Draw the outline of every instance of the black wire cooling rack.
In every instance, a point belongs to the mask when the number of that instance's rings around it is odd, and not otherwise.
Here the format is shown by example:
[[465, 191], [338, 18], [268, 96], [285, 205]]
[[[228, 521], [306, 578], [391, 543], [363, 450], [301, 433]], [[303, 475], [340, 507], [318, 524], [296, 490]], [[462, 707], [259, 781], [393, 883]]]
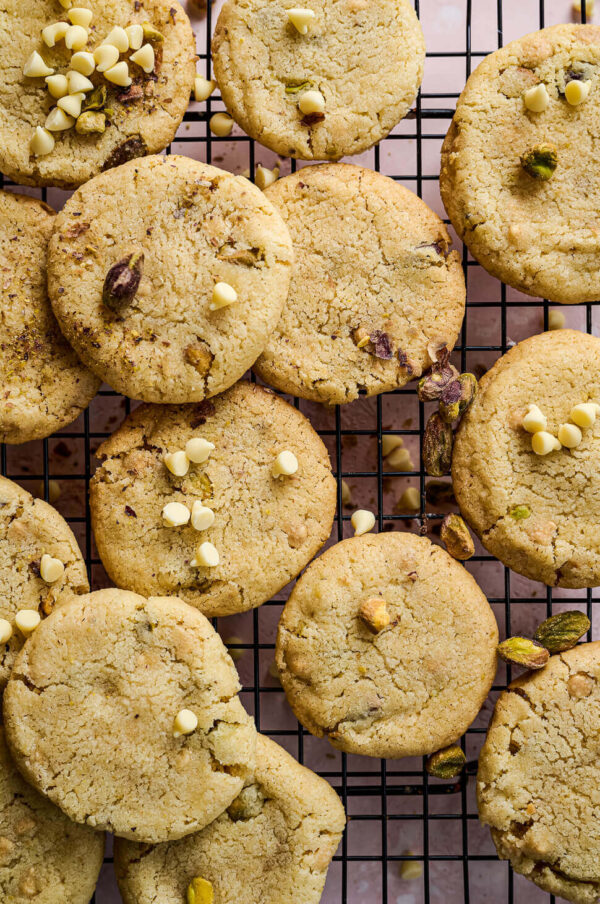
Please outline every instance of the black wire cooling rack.
[[[342, 755], [301, 729], [286, 708], [283, 693], [271, 670], [277, 619], [285, 594], [237, 620], [217, 619], [214, 623], [236, 656], [243, 683], [243, 702], [254, 713], [258, 727], [331, 782], [343, 800], [350, 821], [329, 873], [322, 904], [474, 904], [554, 901], [498, 861], [487, 830], [479, 827], [474, 792], [477, 757], [495, 698], [511, 676], [504, 668], [481, 715], [461, 741], [469, 762], [464, 774], [452, 783], [429, 778], [422, 760], [381, 761]], [[439, 149], [466, 78], [483, 57], [510, 39], [560, 21], [570, 21], [571, 0], [413, 0], [427, 32], [428, 18], [460, 14], [458, 27], [444, 49], [428, 50], [424, 85], [412, 111], [394, 132], [358, 162], [400, 180], [441, 212], [438, 193]], [[410, 529], [435, 538], [446, 509], [431, 496], [420, 462], [420, 441], [428, 412], [417, 401], [413, 385], [401, 390], [330, 411], [294, 401], [310, 418], [328, 447], [338, 482], [338, 510], [332, 541], [347, 537], [351, 508], [343, 506], [342, 479], [351, 486], [356, 499], [377, 512], [377, 530]], [[94, 468], [94, 451], [131, 409], [131, 403], [105, 387], [77, 423], [48, 440], [23, 447], [0, 447], [0, 471], [55, 504], [71, 524], [83, 548], [93, 589], [107, 584], [91, 534], [87, 487]], [[548, 303], [523, 297], [490, 277], [463, 251], [468, 303], [463, 329], [454, 356], [461, 370], [483, 371], [518, 339], [548, 327]], [[564, 604], [584, 609], [592, 620], [595, 598], [591, 591], [555, 591], [519, 578], [479, 548], [467, 565], [489, 597], [504, 635], [538, 622]], [[207, 125], [212, 113], [224, 107], [217, 92], [205, 105], [192, 104], [170, 151], [187, 154], [228, 169], [247, 167], [252, 174], [258, 161], [273, 164], [273, 157], [236, 129], [229, 138], [213, 137]], [[413, 454], [414, 469], [400, 472], [387, 469], [381, 450], [385, 433], [400, 435]], [[199, 71], [211, 76], [209, 38], [217, 11], [208, 4], [200, 27]], [[120, 900], [113, 880], [110, 846], [94, 901], [98, 904], [115, 904]], [[590, 332], [596, 324], [593, 304], [562, 308], [571, 326]], [[394, 503], [395, 486], [416, 485], [420, 494], [419, 512], [401, 512]], [[62, 192], [34, 192], [57, 207], [63, 202]], [[445, 65], [458, 78], [455, 91], [437, 90], [455, 84], [442, 75]], [[580, 21], [589, 19], [589, 0], [582, 0]], [[282, 173], [296, 169], [295, 161], [283, 161]], [[441, 77], [428, 79], [429, 69], [437, 66]], [[63, 491], [55, 501], [56, 480]], [[408, 877], [406, 864], [410, 864], [415, 875]]]

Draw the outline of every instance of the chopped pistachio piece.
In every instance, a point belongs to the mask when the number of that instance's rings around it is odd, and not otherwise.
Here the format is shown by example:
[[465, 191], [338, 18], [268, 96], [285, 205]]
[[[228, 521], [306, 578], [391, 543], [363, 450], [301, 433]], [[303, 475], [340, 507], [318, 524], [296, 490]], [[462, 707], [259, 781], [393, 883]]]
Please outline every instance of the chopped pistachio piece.
[[452, 745], [431, 755], [426, 761], [426, 769], [429, 774], [440, 779], [450, 779], [454, 778], [460, 774], [466, 764], [466, 757], [462, 748], [457, 745]]
[[391, 617], [387, 609], [387, 605], [384, 599], [377, 597], [373, 597], [363, 601], [360, 606], [359, 611], [359, 617], [371, 633], [377, 634], [390, 625], [391, 621]]
[[546, 181], [550, 179], [556, 169], [558, 162], [558, 154], [556, 146], [551, 143], [540, 143], [525, 152], [521, 157], [521, 164], [523, 168], [532, 178], [542, 181]]
[[472, 557], [475, 551], [474, 543], [473, 539], [465, 522], [461, 516], [457, 514], [450, 514], [445, 516], [442, 522], [440, 536], [448, 552], [453, 558], [464, 561]]

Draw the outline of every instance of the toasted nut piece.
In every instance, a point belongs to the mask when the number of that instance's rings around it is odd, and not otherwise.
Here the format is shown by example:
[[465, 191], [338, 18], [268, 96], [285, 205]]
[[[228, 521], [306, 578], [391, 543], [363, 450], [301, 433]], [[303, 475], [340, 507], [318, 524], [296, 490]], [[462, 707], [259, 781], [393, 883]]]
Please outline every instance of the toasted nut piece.
[[129, 39], [126, 30], [119, 26], [115, 26], [109, 33], [102, 43], [104, 45], [111, 45], [117, 48], [120, 53], [125, 53], [129, 48]]
[[78, 25], [88, 29], [93, 18], [93, 12], [87, 8], [77, 7], [72, 7], [68, 13], [68, 18], [73, 25]]
[[30, 151], [35, 156], [45, 156], [53, 151], [55, 144], [55, 140], [51, 132], [44, 128], [37, 126], [30, 142]]
[[443, 390], [440, 397], [439, 408], [440, 414], [445, 422], [451, 424], [460, 418], [471, 404], [477, 392], [477, 380], [473, 374], [469, 373], [464, 373], [459, 375], [456, 381], [449, 383]]
[[217, 83], [213, 80], [208, 80], [200, 75], [196, 75], [194, 82], [194, 100], [197, 102], [202, 102], [207, 100], [214, 91]]
[[551, 143], [541, 143], [526, 151], [521, 157], [521, 163], [523, 168], [532, 178], [543, 181], [549, 180], [552, 176], [557, 166], [558, 160], [557, 149], [555, 145]]
[[177, 738], [183, 735], [188, 735], [193, 733], [196, 729], [198, 725], [198, 719], [195, 713], [188, 709], [182, 709], [175, 718], [173, 724], [173, 736]]
[[426, 769], [429, 774], [435, 777], [443, 779], [450, 779], [454, 778], [460, 774], [466, 764], [466, 757], [462, 748], [457, 745], [452, 745], [431, 755], [426, 761]]
[[15, 616], [15, 623], [20, 632], [26, 637], [32, 633], [38, 626], [40, 624], [41, 618], [37, 610], [29, 609], [18, 610]]
[[402, 437], [396, 435], [384, 434], [382, 437], [381, 449], [382, 447], [382, 457], [386, 457], [397, 448], [403, 447], [404, 443]]
[[292, 8], [287, 10], [288, 19], [300, 35], [305, 35], [308, 33], [309, 27], [315, 17], [315, 14], [313, 10], [306, 8]]
[[569, 416], [571, 421], [579, 427], [582, 428], [587, 428], [592, 426], [595, 422], [597, 415], [597, 406], [593, 403], [581, 403], [576, 405], [572, 408]]
[[566, 423], [559, 426], [558, 433], [558, 439], [562, 446], [570, 449], [574, 448], [580, 444], [582, 440], [582, 433], [578, 426]]
[[57, 101], [57, 106], [75, 119], [80, 115], [81, 111], [82, 102], [85, 96], [82, 92], [77, 94], [70, 94], [62, 98]]
[[228, 306], [234, 303], [238, 300], [238, 294], [232, 286], [224, 282], [217, 282], [213, 288], [212, 299], [210, 306], [210, 310], [214, 311]]
[[591, 81], [582, 81], [577, 79], [573, 79], [566, 84], [565, 89], [565, 98], [570, 105], [577, 106], [587, 99], [591, 86]]
[[454, 558], [460, 560], [466, 560], [473, 556], [475, 551], [474, 543], [473, 539], [465, 522], [459, 514], [450, 514], [445, 516], [442, 522], [440, 536], [449, 554]]
[[128, 38], [130, 50], [131, 49], [135, 51], [140, 49], [144, 42], [144, 34], [143, 27], [139, 24], [134, 24], [125, 28], [125, 31]]
[[60, 99], [68, 94], [68, 84], [66, 76], [59, 74], [46, 77], [45, 80], [48, 87], [48, 90], [51, 96], [56, 99]]
[[532, 450], [538, 455], [544, 456], [554, 451], [560, 450], [561, 444], [559, 440], [547, 431], [541, 430], [532, 435], [531, 442]]
[[105, 114], [100, 112], [86, 111], [79, 116], [75, 125], [75, 131], [81, 134], [104, 133], [106, 126], [106, 118]]
[[358, 327], [352, 331], [352, 338], [357, 348], [361, 349], [366, 347], [370, 342], [370, 336], [368, 331], [363, 327]]
[[186, 904], [213, 904], [214, 900], [213, 886], [209, 881], [199, 877], [195, 877], [187, 888]]
[[132, 80], [129, 74], [128, 64], [124, 61], [121, 61], [107, 70], [104, 74], [107, 80], [121, 87], [128, 87], [132, 84]]
[[532, 434], [542, 431], [546, 431], [547, 427], [547, 419], [538, 406], [534, 404], [529, 404], [527, 412], [523, 419], [522, 425], [526, 431]]
[[186, 444], [185, 448], [186, 454], [190, 461], [196, 463], [203, 463], [208, 459], [211, 453], [215, 449], [215, 445], [202, 437], [192, 437]]
[[550, 331], [565, 328], [566, 319], [564, 313], [557, 310], [553, 309], [548, 312], [548, 330]]
[[395, 510], [399, 512], [406, 511], [411, 511], [415, 512], [420, 510], [421, 498], [419, 490], [415, 487], [408, 487], [402, 494], [398, 502], [395, 507]]
[[186, 525], [190, 519], [190, 511], [183, 503], [177, 502], [170, 502], [165, 505], [162, 510], [162, 517], [167, 527], [176, 527]]
[[39, 78], [49, 76], [54, 73], [54, 69], [48, 66], [38, 52], [34, 51], [27, 60], [24, 66], [23, 72], [24, 76], [32, 78]]
[[255, 183], [258, 188], [264, 191], [269, 186], [273, 184], [279, 177], [279, 167], [275, 167], [271, 170], [259, 164], [257, 165], [255, 173]]
[[119, 51], [114, 45], [102, 44], [94, 50], [93, 54], [97, 70], [102, 73], [105, 72], [114, 66], [119, 61]]
[[155, 54], [153, 46], [149, 43], [147, 43], [129, 57], [130, 61], [141, 67], [145, 73], [149, 74], [153, 72], [155, 64]]
[[69, 115], [63, 110], [58, 107], [54, 107], [49, 113], [45, 123], [45, 128], [52, 132], [69, 130], [75, 123], [75, 119]]
[[371, 511], [359, 509], [352, 514], [351, 519], [351, 524], [354, 529], [354, 535], [359, 536], [371, 531], [375, 525], [376, 521], [375, 516]]
[[435, 364], [429, 373], [422, 377], [419, 381], [417, 391], [419, 399], [424, 402], [431, 401], [436, 401], [440, 399], [442, 392], [446, 386], [454, 381], [458, 378], [459, 373], [454, 366], [447, 362], [442, 364], [440, 363]]
[[75, 51], [83, 50], [87, 44], [88, 40], [88, 33], [87, 29], [79, 25], [71, 25], [67, 30], [65, 37], [65, 46], [69, 49]]
[[157, 29], [148, 21], [142, 23], [143, 36], [145, 40], [157, 42], [161, 42], [164, 41], [164, 37], [162, 33]]
[[12, 627], [9, 621], [1, 617], [0, 622], [0, 644], [6, 644], [12, 635], [13, 631]]
[[217, 548], [211, 543], [207, 541], [198, 546], [195, 557], [191, 560], [191, 565], [195, 567], [215, 567], [219, 565], [220, 557]]
[[231, 132], [233, 128], [233, 119], [228, 114], [220, 112], [222, 113], [215, 113], [209, 121], [209, 129], [218, 137], [227, 137]]
[[144, 257], [143, 252], [134, 252], [110, 267], [104, 282], [102, 296], [102, 301], [104, 305], [114, 312], [119, 313], [134, 300], [139, 287], [143, 271]]
[[[401, 863], [399, 870], [400, 878], [406, 881], [420, 878], [423, 873], [423, 869], [422, 862], [418, 860], [406, 860]], [[411, 851], [407, 851], [406, 855], [415, 856]]]
[[359, 617], [372, 634], [377, 634], [390, 625], [391, 621], [391, 617], [387, 609], [387, 605], [385, 600], [378, 597], [374, 597], [366, 600], [361, 603], [359, 610]]
[[408, 449], [401, 447], [397, 447], [386, 457], [385, 462], [392, 470], [402, 472], [409, 472], [414, 470], [414, 464]]
[[423, 460], [427, 474], [431, 476], [441, 477], [449, 473], [452, 459], [453, 434], [451, 426], [443, 421], [440, 413], [434, 413], [429, 418], [424, 431], [422, 452]]
[[297, 472], [299, 466], [297, 457], [294, 453], [288, 450], [284, 450], [276, 456], [272, 469], [272, 477], [277, 478], [284, 476], [290, 476]]
[[524, 92], [523, 97], [524, 103], [527, 109], [535, 113], [540, 113], [547, 109], [550, 98], [545, 84], [541, 83], [530, 88]]
[[528, 519], [531, 515], [531, 509], [526, 505], [516, 505], [509, 511], [509, 515], [514, 519], [518, 521]]
[[191, 519], [193, 528], [198, 531], [204, 531], [211, 527], [215, 520], [215, 514], [210, 508], [205, 506], [201, 501], [197, 500], [193, 503]]
[[189, 460], [184, 450], [182, 450], [166, 454], [163, 459], [165, 465], [170, 472], [176, 476], [184, 476], [188, 473], [189, 467]]
[[535, 640], [548, 650], [551, 655], [571, 649], [583, 635], [589, 631], [591, 624], [589, 618], [582, 612], [575, 610], [570, 610], [548, 617], [538, 628], [535, 634]]
[[48, 583], [53, 583], [59, 580], [64, 575], [65, 567], [63, 563], [60, 559], [52, 557], [48, 554], [43, 554], [40, 563], [40, 575], [43, 580]]
[[304, 115], [317, 114], [322, 114], [325, 110], [325, 99], [321, 92], [313, 89], [304, 92], [300, 97], [298, 101], [298, 106], [300, 110]]
[[549, 657], [549, 653], [547, 649], [529, 638], [515, 636], [506, 639], [497, 646], [497, 653], [504, 661], [510, 664], [517, 664], [528, 669], [539, 669], [544, 667], [548, 661]]
[[77, 70], [69, 70], [66, 75], [69, 94], [84, 94], [94, 89], [93, 83], [85, 76]]
[[69, 27], [69, 24], [65, 22], [57, 22], [45, 27], [42, 31], [42, 39], [46, 45], [50, 48], [54, 47], [58, 42], [64, 38]]

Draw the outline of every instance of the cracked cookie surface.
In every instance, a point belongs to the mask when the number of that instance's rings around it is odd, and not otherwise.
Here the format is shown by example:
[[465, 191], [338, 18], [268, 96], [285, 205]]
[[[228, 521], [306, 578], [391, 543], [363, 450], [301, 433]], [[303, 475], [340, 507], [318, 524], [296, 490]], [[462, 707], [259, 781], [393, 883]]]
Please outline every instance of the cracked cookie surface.
[[[62, 594], [82, 594], [89, 590], [85, 562], [76, 540], [68, 524], [56, 510], [43, 500], [35, 499], [17, 484], [0, 476], [0, 579], [2, 590], [0, 597], [0, 618], [8, 620], [13, 627], [13, 634], [7, 643], [0, 646], [0, 692], [8, 680], [16, 656], [23, 644], [23, 637], [15, 626], [15, 614], [22, 609], [37, 610], [42, 618], [51, 612]], [[66, 566], [62, 577], [50, 584], [41, 579], [39, 568], [41, 558], [44, 553], [60, 560]]]
[[[146, 157], [105, 173], [78, 189], [57, 217], [49, 251], [49, 295], [62, 330], [85, 363], [115, 390], [147, 402], [176, 403], [199, 401], [229, 388], [254, 363], [278, 321], [288, 290], [293, 253], [287, 227], [263, 193], [248, 181], [184, 156]], [[109, 270], [133, 254], [143, 254], [141, 281], [131, 302], [116, 312], [103, 303], [103, 288]], [[221, 281], [231, 285], [239, 295], [236, 303], [211, 311], [213, 287]]]
[[[453, 453], [452, 475], [455, 494], [462, 512], [489, 551], [514, 571], [551, 586], [574, 588], [597, 586], [600, 582], [600, 538], [597, 527], [600, 514], [600, 420], [583, 431], [582, 442], [574, 449], [564, 448], [541, 457], [531, 450], [531, 436], [521, 425], [529, 404], [536, 403], [548, 418], [548, 430], [556, 437], [559, 425], [568, 422], [571, 409], [578, 403], [600, 400], [600, 339], [574, 330], [557, 330], [533, 336], [519, 343], [495, 363], [479, 382], [479, 392], [459, 426]], [[526, 517], [510, 514], [519, 508], [529, 513]]]
[[115, 866], [119, 885], [125, 904], [181, 904], [192, 878], [200, 877], [212, 883], [216, 904], [237, 904], [242, 901], [252, 904], [316, 904], [320, 901], [328, 867], [340, 841], [345, 822], [344, 808], [328, 782], [297, 763], [282, 747], [260, 734], [257, 739], [256, 773], [226, 813], [201, 832], [174, 843], [153, 847], [117, 840], [115, 847]]
[[[175, 594], [210, 616], [234, 614], [262, 604], [298, 574], [329, 537], [335, 511], [336, 487], [326, 449], [305, 416], [272, 392], [242, 381], [226, 393], [195, 406], [140, 406], [97, 451], [102, 463], [90, 484], [92, 519], [97, 546], [107, 572], [117, 584], [144, 593]], [[165, 453], [183, 449], [192, 437], [202, 437], [216, 446], [205, 463], [191, 465], [185, 477], [174, 477], [163, 463]], [[214, 525], [203, 531], [195, 530], [191, 523], [175, 528], [166, 526], [161, 513], [166, 503], [179, 502], [190, 508], [198, 500], [215, 513]], [[293, 476], [276, 479], [271, 474], [276, 456], [285, 449], [295, 453], [300, 467]], [[191, 566], [197, 546], [207, 540], [219, 551], [220, 563], [215, 567]]]
[[[133, 84], [128, 90], [112, 84], [97, 71], [89, 77], [95, 86], [105, 86], [108, 93], [104, 109], [108, 115], [105, 132], [82, 135], [73, 129], [55, 134], [56, 143], [53, 151], [46, 156], [36, 157], [30, 153], [30, 142], [36, 128], [44, 125], [48, 114], [57, 101], [50, 96], [43, 78], [28, 78], [23, 75], [23, 68], [30, 55], [36, 50], [56, 73], [67, 74], [71, 53], [61, 41], [50, 49], [41, 39], [41, 30], [58, 20], [67, 21], [66, 11], [53, 0], [5, 0], [0, 7], [0, 32], [5, 36], [0, 61], [3, 77], [0, 88], [0, 171], [21, 184], [75, 188], [107, 168], [119, 165], [134, 157], [159, 152], [172, 141], [187, 109], [194, 80], [196, 53], [194, 37], [189, 20], [177, 0], [146, 0], [142, 3], [120, 0], [78, 0], [77, 6], [92, 9], [93, 15], [86, 51], [91, 52], [102, 43], [113, 27], [148, 22], [163, 35], [164, 40], [155, 45], [156, 59], [154, 71], [148, 75], [134, 63], [128, 65]], [[129, 51], [120, 60], [129, 60]]]
[[[421, 84], [425, 54], [423, 32], [409, 0], [382, 0], [371, 4], [366, 0], [328, 0], [306, 4], [316, 14], [306, 35], [301, 35], [288, 20], [287, 10], [293, 7], [291, 0], [227, 0], [221, 10], [212, 42], [212, 57], [216, 77], [227, 109], [248, 135], [282, 156], [306, 159], [334, 159], [362, 152], [384, 138], [407, 113]], [[325, 101], [325, 113], [304, 116], [297, 104], [303, 92], [309, 89], [321, 92]]]
[[102, 864], [104, 852], [104, 835], [88, 827], [75, 824], [58, 809], [26, 783], [11, 760], [4, 738], [4, 730], [0, 726], [0, 900], [19, 904], [33, 900], [38, 904], [88, 904], [93, 894]]
[[465, 287], [458, 251], [450, 251], [451, 240], [443, 223], [416, 195], [384, 176], [359, 167], [342, 164], [326, 164], [304, 168], [272, 185], [266, 193], [286, 222], [294, 245], [295, 257], [287, 305], [254, 369], [263, 379], [280, 390], [317, 401], [337, 404], [354, 400], [362, 389], [369, 395], [392, 390], [417, 377], [432, 364], [431, 348], [454, 347], [464, 315]]
[[0, 257], [2, 261], [2, 318], [0, 324], [0, 380], [3, 388], [0, 402], [0, 442], [21, 443], [46, 437], [74, 421], [89, 404], [99, 388], [99, 380], [82, 364], [61, 333], [48, 298], [46, 283], [46, 255], [55, 217], [54, 211], [43, 203], [23, 195], [0, 191]]
[[[20, 652], [4, 695], [4, 715], [8, 743], [20, 771], [31, 784], [61, 808], [72, 820], [128, 838], [154, 843], [176, 839], [202, 828], [222, 813], [240, 791], [255, 765], [256, 729], [237, 697], [240, 688], [237, 672], [219, 636], [201, 614], [177, 598], [145, 598], [126, 591], [107, 589], [66, 601], [41, 623]], [[182, 709], [189, 709], [198, 716], [198, 727], [192, 734], [174, 737], [173, 720]]]
[[600, 897], [600, 830], [597, 817], [600, 744], [600, 642], [579, 645], [563, 654], [552, 656], [544, 669], [521, 676], [500, 695], [479, 760], [477, 783], [479, 818], [490, 827], [499, 856], [510, 860], [513, 869], [526, 876], [542, 889], [576, 904], [596, 904]]
[[[296, 717], [313, 735], [327, 737], [333, 746], [346, 752], [385, 757], [397, 757], [428, 754], [457, 740], [472, 722], [489, 692], [496, 670], [497, 624], [486, 598], [470, 574], [441, 548], [414, 534], [391, 532], [348, 539], [332, 547], [311, 564], [296, 585], [284, 609], [278, 631], [275, 659], [282, 685]], [[358, 614], [365, 601], [383, 598], [390, 623], [376, 634], [370, 631]]]
[[[442, 199], [454, 227], [475, 258], [493, 275], [525, 293], [563, 303], [594, 301], [600, 297], [600, 277], [597, 264], [600, 242], [597, 227], [597, 210], [600, 203], [600, 181], [597, 164], [597, 145], [600, 135], [600, 28], [592, 25], [556, 25], [526, 36], [489, 55], [475, 70], [462, 93], [443, 148], [440, 181]], [[536, 145], [549, 142], [557, 148], [558, 166], [547, 182], [532, 178], [521, 166], [520, 157]], [[531, 112], [524, 106], [523, 93], [538, 84], [545, 84], [550, 100], [544, 112]], [[565, 100], [565, 84], [572, 77], [592, 82], [587, 100], [575, 107]]]

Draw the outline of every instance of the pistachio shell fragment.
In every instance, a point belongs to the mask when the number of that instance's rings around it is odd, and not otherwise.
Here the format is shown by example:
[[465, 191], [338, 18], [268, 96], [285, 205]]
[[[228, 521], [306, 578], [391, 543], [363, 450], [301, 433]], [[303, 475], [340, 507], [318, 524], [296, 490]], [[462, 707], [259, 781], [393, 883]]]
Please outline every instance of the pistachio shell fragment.
[[549, 653], [547, 649], [535, 641], [524, 637], [515, 636], [506, 639], [498, 645], [497, 650], [499, 656], [506, 662], [510, 664], [517, 664], [525, 668], [534, 670], [542, 668], [547, 664], [549, 657]]
[[430, 372], [421, 378], [418, 384], [417, 391], [419, 399], [423, 402], [439, 400], [445, 387], [457, 379], [460, 374], [452, 364], [446, 363], [443, 364], [435, 363]]
[[436, 412], [430, 416], [425, 427], [422, 452], [425, 468], [428, 475], [438, 477], [444, 476], [450, 472], [452, 457], [453, 435], [451, 426], [444, 422], [440, 414]]
[[213, 904], [214, 898], [213, 886], [209, 881], [199, 877], [195, 877], [188, 886], [186, 898], [187, 904]]
[[102, 297], [103, 304], [114, 312], [119, 312], [133, 301], [139, 287], [143, 269], [144, 256], [143, 252], [135, 252], [124, 258], [111, 267], [105, 279]]
[[465, 560], [470, 558], [474, 555], [475, 549], [473, 539], [465, 522], [461, 516], [457, 514], [448, 514], [442, 521], [440, 534], [441, 539], [450, 555], [454, 558], [460, 560]]
[[466, 764], [466, 756], [463, 750], [457, 745], [452, 745], [431, 755], [426, 762], [426, 769], [429, 774], [435, 777], [443, 779], [450, 779], [454, 778], [460, 774]]
[[552, 616], [541, 623], [535, 634], [535, 640], [552, 654], [568, 650], [575, 646], [577, 642], [590, 628], [590, 619], [583, 613], [576, 610], [569, 610]]
[[551, 143], [540, 143], [525, 152], [521, 157], [521, 164], [524, 170], [533, 178], [542, 181], [546, 181], [550, 179], [554, 173], [558, 163], [558, 155], [556, 146]]

